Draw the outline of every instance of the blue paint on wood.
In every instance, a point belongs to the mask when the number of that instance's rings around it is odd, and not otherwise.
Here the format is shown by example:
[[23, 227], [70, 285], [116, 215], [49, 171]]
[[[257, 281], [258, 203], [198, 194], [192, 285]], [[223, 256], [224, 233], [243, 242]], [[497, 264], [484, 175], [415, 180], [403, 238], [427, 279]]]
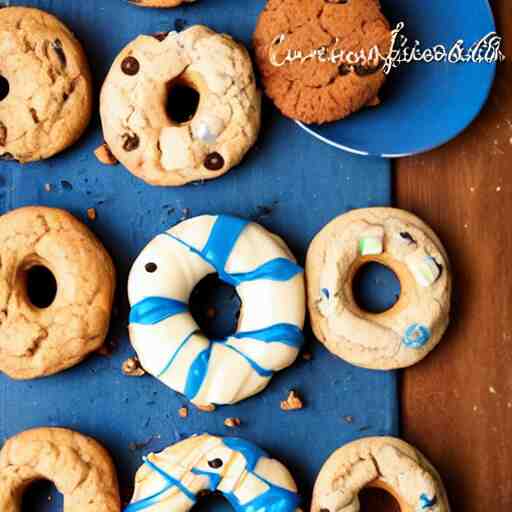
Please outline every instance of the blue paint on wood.
[[[136, 256], [151, 239], [187, 214], [226, 213], [254, 219], [285, 238], [302, 265], [309, 241], [333, 217], [355, 207], [387, 205], [391, 199], [389, 163], [384, 160], [363, 158], [346, 154], [313, 139], [292, 122], [281, 116], [265, 103], [262, 135], [241, 165], [217, 181], [175, 189], [153, 188], [131, 176], [122, 166], [106, 167], [95, 161], [92, 151], [103, 141], [97, 114], [85, 136], [72, 149], [46, 162], [24, 166], [0, 161], [0, 209], [5, 210], [34, 203], [66, 208], [90, 225], [111, 252], [118, 270], [117, 312], [109, 338], [118, 345], [111, 357], [94, 356], [73, 369], [51, 378], [18, 383], [0, 375], [0, 441], [26, 428], [43, 425], [64, 426], [95, 436], [111, 451], [117, 464], [122, 489], [130, 489], [143, 453], [162, 448], [193, 433], [207, 431], [214, 434], [233, 435], [222, 423], [226, 417], [240, 417], [244, 425], [235, 434], [256, 443], [288, 465], [307, 499], [321, 464], [335, 448], [358, 437], [379, 434], [397, 434], [398, 412], [394, 374], [357, 369], [332, 356], [305, 331], [313, 353], [312, 361], [299, 360], [293, 367], [277, 374], [265, 392], [236, 406], [221, 408], [214, 414], [201, 413], [192, 407], [186, 421], [176, 414], [185, 401], [154, 378], [125, 378], [120, 370], [122, 362], [133, 353], [127, 337], [129, 307], [126, 296], [127, 273]], [[177, 26], [206, 23], [249, 44], [256, 18], [264, 4], [263, 0], [198, 0], [196, 4], [172, 10], [145, 10], [129, 5], [125, 0], [25, 0], [11, 3], [43, 7], [59, 15], [84, 43], [93, 69], [97, 91], [116, 53], [137, 34], [172, 30]], [[290, 414], [280, 410], [279, 403], [290, 389], [297, 389], [305, 398], [307, 408]], [[42, 497], [39, 510], [47, 512], [62, 510]], [[92, 206], [97, 210], [98, 220], [88, 222], [85, 211]], [[344, 416], [353, 416], [351, 424], [343, 420]], [[219, 504], [215, 511], [230, 510]], [[51, 184], [51, 192], [45, 191], [45, 184]], [[143, 447], [132, 443], [149, 443]]]

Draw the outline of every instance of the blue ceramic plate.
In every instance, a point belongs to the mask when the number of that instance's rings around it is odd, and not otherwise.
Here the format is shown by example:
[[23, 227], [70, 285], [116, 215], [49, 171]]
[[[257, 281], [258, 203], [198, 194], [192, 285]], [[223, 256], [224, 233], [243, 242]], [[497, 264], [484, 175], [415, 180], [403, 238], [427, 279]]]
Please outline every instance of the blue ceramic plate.
[[[487, 100], [494, 79], [496, 68], [496, 63], [426, 63], [401, 64], [397, 70], [392, 71], [382, 92], [382, 105], [377, 108], [367, 108], [344, 120], [320, 126], [299, 124], [309, 133], [329, 144], [357, 154], [387, 157], [400, 157], [428, 151], [445, 143], [457, 136], [476, 118]], [[460, 38], [469, 47], [496, 29], [491, 9], [487, 0], [433, 0], [429, 1], [393, 0], [382, 0], [384, 11], [394, 28], [400, 21], [405, 23], [404, 33], [412, 44], [418, 39], [422, 48], [431, 48], [438, 44], [450, 47]]]

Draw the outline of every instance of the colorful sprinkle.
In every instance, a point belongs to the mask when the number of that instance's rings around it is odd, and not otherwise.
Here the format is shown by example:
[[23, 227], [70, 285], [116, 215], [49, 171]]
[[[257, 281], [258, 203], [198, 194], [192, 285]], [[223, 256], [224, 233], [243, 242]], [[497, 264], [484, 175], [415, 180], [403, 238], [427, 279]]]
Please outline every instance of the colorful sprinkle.
[[420, 263], [411, 267], [416, 280], [420, 285], [424, 287], [428, 287], [432, 285], [439, 278], [441, 274], [441, 268], [433, 257], [427, 255]]
[[383, 237], [371, 236], [370, 237], [366, 237], [359, 240], [359, 251], [362, 256], [373, 255], [377, 255], [383, 253]]
[[427, 510], [432, 508], [437, 502], [437, 498], [435, 495], [433, 498], [429, 498], [427, 494], [422, 494], [420, 497], [420, 510]]
[[330, 293], [328, 289], [326, 288], [322, 288], [321, 293], [322, 291], [323, 296], [328, 300], [330, 299]]
[[413, 324], [408, 327], [405, 333], [403, 340], [404, 344], [409, 348], [416, 349], [423, 347], [430, 339], [431, 333], [428, 327], [421, 325], [417, 324]]

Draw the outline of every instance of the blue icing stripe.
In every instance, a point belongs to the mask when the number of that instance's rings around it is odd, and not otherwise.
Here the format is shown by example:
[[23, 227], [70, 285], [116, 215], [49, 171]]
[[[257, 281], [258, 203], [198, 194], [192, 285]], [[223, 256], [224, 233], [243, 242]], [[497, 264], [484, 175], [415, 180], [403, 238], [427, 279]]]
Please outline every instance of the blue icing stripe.
[[225, 343], [224, 346], [230, 349], [238, 354], [245, 359], [255, 372], [262, 377], [269, 378], [273, 376], [273, 371], [262, 367], [251, 358], [245, 354], [235, 347], [234, 347], [228, 343]]
[[162, 477], [167, 484], [162, 490], [142, 500], [129, 504], [124, 510], [124, 512], [137, 512], [148, 508], [158, 503], [160, 497], [174, 487], [178, 488], [188, 499], [194, 503], [196, 502], [196, 498], [195, 494], [185, 487], [181, 482], [170, 475], [148, 459], [144, 458], [145, 464]]
[[427, 494], [422, 494], [420, 497], [420, 502], [421, 510], [427, 510], [434, 506], [437, 502], [437, 498], [435, 495], [433, 498], [429, 498]]
[[406, 329], [404, 338], [403, 339], [403, 343], [409, 348], [417, 349], [422, 347], [429, 341], [431, 337], [431, 333], [428, 327], [418, 324], [412, 324]]
[[187, 377], [184, 393], [191, 401], [198, 393], [206, 376], [211, 352], [211, 343], [208, 348], [199, 353], [195, 360], [193, 362], [189, 370]]
[[267, 453], [257, 446], [243, 439], [234, 437], [227, 437], [222, 439], [224, 444], [230, 449], [240, 454], [244, 457], [248, 471], [252, 472], [254, 471], [259, 460], [264, 457], [268, 457]]
[[218, 474], [196, 468], [192, 468], [191, 472], [196, 475], [200, 476], [204, 476], [208, 478], [209, 480], [209, 490], [213, 492], [217, 489], [220, 484], [222, 477]]
[[302, 345], [304, 341], [304, 336], [302, 330], [295, 325], [282, 323], [283, 324], [278, 324], [262, 329], [253, 331], [239, 332], [235, 333], [232, 337], [238, 339], [250, 338], [268, 343], [277, 342], [299, 349]]
[[188, 305], [180, 301], [163, 297], [147, 297], [134, 305], [131, 309], [129, 317], [129, 322], [133, 324], [153, 325], [178, 314], [183, 313], [188, 311]]
[[195, 330], [192, 332], [187, 336], [185, 338], [175, 352], [161, 372], [157, 375], [157, 377], [161, 377], [172, 365], [174, 361], [180, 352], [185, 346], [190, 339], [196, 334], [197, 334], [201, 331]]
[[303, 271], [301, 267], [290, 260], [283, 258], [277, 258], [267, 262], [256, 269], [245, 273], [235, 273], [231, 274], [225, 271], [226, 264], [237, 241], [249, 222], [229, 215], [219, 215], [213, 226], [207, 242], [201, 251], [170, 233], [163, 233], [167, 236], [187, 247], [190, 251], [204, 259], [208, 263], [213, 266], [221, 279], [229, 284], [237, 286], [244, 282], [264, 279], [278, 281], [287, 281]]

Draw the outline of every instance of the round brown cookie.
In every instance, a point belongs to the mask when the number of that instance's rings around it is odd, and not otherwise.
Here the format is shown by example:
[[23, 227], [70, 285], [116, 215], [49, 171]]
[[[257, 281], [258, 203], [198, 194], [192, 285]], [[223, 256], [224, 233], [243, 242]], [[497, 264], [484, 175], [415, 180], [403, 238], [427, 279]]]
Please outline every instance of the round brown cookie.
[[[379, 0], [269, 0], [259, 19], [253, 39], [257, 61], [266, 93], [274, 102], [284, 115], [306, 123], [322, 123], [339, 120], [368, 105], [378, 104], [378, 93], [385, 80], [381, 57], [387, 54], [391, 40], [390, 26], [380, 10]], [[356, 56], [364, 52], [365, 59], [356, 63]], [[287, 55], [301, 57], [293, 61], [286, 61]], [[301, 59], [317, 51], [314, 57]], [[321, 56], [322, 47], [325, 53]]]
[[256, 86], [251, 60], [245, 48], [226, 35], [218, 34], [204, 26], [194, 26], [182, 32], [139, 37], [125, 48], [115, 60], [102, 89], [100, 104], [104, 138], [115, 157], [134, 174], [150, 184], [164, 186], [179, 186], [193, 181], [217, 178], [238, 164], [257, 138], [260, 126], [261, 96]]
[[28, 162], [48, 158], [65, 149], [79, 138], [89, 123], [92, 107], [92, 93], [90, 73], [86, 57], [80, 44], [69, 30], [55, 17], [38, 9], [19, 7], [0, 8], [0, 159], [15, 159], [21, 162]]
[[88, 228], [66, 211], [43, 207], [26, 207], [15, 210], [0, 217], [0, 370], [15, 379], [27, 379], [50, 375], [75, 365], [103, 344], [108, 329], [115, 285], [115, 271], [110, 256]]
[[167, 8], [176, 7], [184, 3], [191, 3], [197, 0], [130, 0], [130, 3], [134, 4], [141, 7], [146, 7]]
[[64, 495], [64, 512], [120, 512], [121, 508], [116, 471], [109, 454], [97, 441], [76, 432], [59, 428], [38, 428], [23, 432], [7, 440], [0, 452], [0, 511], [5, 512], [20, 512], [23, 493], [32, 482], [39, 480], [53, 481], [58, 491]]

